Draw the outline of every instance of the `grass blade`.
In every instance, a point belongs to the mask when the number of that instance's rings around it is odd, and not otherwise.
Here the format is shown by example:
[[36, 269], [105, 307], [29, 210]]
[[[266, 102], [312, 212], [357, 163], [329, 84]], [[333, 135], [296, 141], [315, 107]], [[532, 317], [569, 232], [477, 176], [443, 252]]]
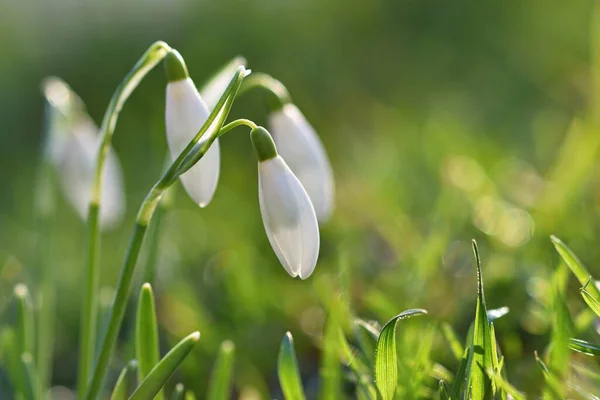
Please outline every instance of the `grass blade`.
[[473, 335], [473, 358], [474, 368], [471, 369], [472, 397], [475, 400], [491, 399], [493, 397], [494, 389], [491, 381], [485, 372], [489, 368], [494, 369], [492, 336], [487, 314], [481, 269], [481, 262], [477, 245], [474, 240], [472, 243], [476, 263], [477, 271], [478, 296]]
[[215, 365], [211, 377], [207, 397], [208, 400], [218, 400], [230, 398], [231, 392], [233, 369], [235, 354], [235, 346], [233, 342], [228, 339], [221, 344]]
[[[552, 235], [551, 239], [556, 249], [564, 261], [579, 281], [582, 286], [587, 284], [588, 280], [593, 279], [587, 269], [570, 248], [556, 236]], [[590, 289], [589, 291], [596, 300], [600, 300], [600, 290], [594, 285], [590, 285]]]
[[442, 323], [440, 326], [443, 335], [449, 346], [452, 353], [457, 360], [461, 360], [463, 352], [462, 347], [457, 335], [449, 323]]
[[395, 336], [397, 321], [417, 315], [427, 314], [427, 311], [422, 309], [409, 309], [399, 314], [388, 321], [382, 329], [377, 342], [377, 347], [375, 357], [375, 379], [376, 385], [381, 394], [383, 400], [390, 400], [394, 398], [396, 390], [398, 375], [398, 365]]
[[[592, 295], [587, 289], [588, 285], [592, 280], [591, 275], [590, 277], [586, 283], [581, 289], [580, 287], [580, 293], [586, 303], [593, 312], [598, 316], [600, 316], [600, 302], [595, 298]], [[596, 286], [593, 284], [592, 282], [592, 286]]]
[[24, 353], [33, 354], [34, 348], [35, 333], [34, 330], [34, 317], [31, 297], [27, 286], [23, 284], [17, 284], [14, 289], [15, 310], [16, 344], [16, 348], [19, 356]]
[[[136, 357], [138, 364], [137, 373], [139, 382], [142, 382], [159, 362], [159, 349], [158, 332], [153, 291], [149, 283], [145, 283], [142, 287], [140, 292], [136, 317], [135, 343]], [[160, 391], [156, 398], [160, 400], [164, 398], [163, 393]]]
[[526, 397], [519, 391], [515, 388], [507, 381], [506, 381], [504, 377], [498, 373], [493, 371], [491, 368], [486, 371], [490, 378], [500, 390], [506, 393], [511, 396], [515, 400], [526, 400]]
[[569, 348], [573, 350], [587, 355], [594, 356], [600, 356], [600, 345], [590, 343], [586, 341], [573, 338], [569, 340]]
[[134, 385], [134, 381], [135, 373], [137, 369], [137, 360], [131, 360], [122, 370], [113, 389], [110, 400], [124, 400], [128, 399], [130, 391]]
[[139, 400], [154, 399], [169, 378], [179, 366], [190, 352], [198, 341], [200, 337], [200, 332], [194, 332], [179, 342], [170, 352], [166, 354], [152, 370], [131, 396], [129, 400]]
[[280, 347], [278, 359], [278, 375], [282, 391], [286, 400], [303, 400], [305, 397], [302, 387], [296, 356], [293, 344], [293, 338], [290, 332], [287, 332], [283, 338]]
[[21, 363], [23, 382], [22, 393], [24, 400], [36, 400], [40, 398], [37, 392], [37, 384], [38, 384], [33, 358], [30, 353], [22, 353], [21, 358], [20, 356]]
[[564, 391], [561, 383], [550, 371], [543, 361], [538, 355], [535, 351], [535, 359], [538, 366], [542, 372], [544, 377], [547, 384], [547, 389], [546, 396], [556, 399], [564, 399]]

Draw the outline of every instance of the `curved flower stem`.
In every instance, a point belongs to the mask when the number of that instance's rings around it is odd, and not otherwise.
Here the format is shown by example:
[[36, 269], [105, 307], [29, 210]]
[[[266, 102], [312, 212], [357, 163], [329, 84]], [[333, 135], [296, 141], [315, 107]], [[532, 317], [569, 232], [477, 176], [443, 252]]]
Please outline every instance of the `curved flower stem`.
[[[218, 137], [221, 129], [244, 78], [247, 71], [241, 66], [227, 89], [200, 130], [192, 140], [148, 193], [138, 212], [135, 225], [116, 289], [108, 319], [101, 349], [85, 396], [85, 400], [94, 400], [98, 397], [108, 370], [113, 351], [124, 316], [131, 287], [133, 275], [147, 229], [158, 205], [165, 192], [177, 179], [184, 172], [204, 156], [212, 144]], [[199, 143], [201, 138], [212, 128], [213, 130], [205, 140]]]
[[218, 138], [219, 137], [223, 135], [229, 131], [239, 126], [246, 126], [250, 128], [251, 129], [256, 129], [257, 125], [252, 121], [247, 119], [239, 119], [231, 122], [222, 127], [218, 134]]
[[253, 73], [249, 78], [245, 80], [243, 85], [240, 90], [239, 95], [243, 94], [253, 89], [258, 88], [264, 89], [270, 94], [269, 99], [270, 106], [274, 109], [278, 109], [291, 102], [291, 97], [286, 87], [280, 81], [265, 73]]
[[118, 117], [123, 105], [140, 82], [150, 70], [164, 58], [170, 48], [166, 43], [159, 41], [150, 46], [144, 54], [116, 89], [106, 111], [99, 131], [101, 143], [97, 154], [94, 179], [91, 190], [91, 199], [88, 210], [87, 227], [86, 264], [84, 270], [84, 295], [82, 313], [80, 322], [81, 328], [80, 348], [78, 378], [78, 398], [82, 398], [86, 390], [86, 383], [95, 357], [95, 342], [98, 306], [97, 307], [99, 271], [99, 252], [100, 246], [99, 219], [102, 177], [105, 163]]

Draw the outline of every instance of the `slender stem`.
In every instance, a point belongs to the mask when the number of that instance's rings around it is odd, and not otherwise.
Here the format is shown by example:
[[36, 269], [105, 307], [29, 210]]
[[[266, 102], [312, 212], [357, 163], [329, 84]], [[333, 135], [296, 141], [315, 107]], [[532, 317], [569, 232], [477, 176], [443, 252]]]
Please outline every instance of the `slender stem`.
[[247, 119], [239, 119], [231, 122], [222, 127], [220, 131], [219, 132], [218, 137], [222, 136], [223, 135], [229, 131], [239, 126], [246, 126], [250, 128], [251, 129], [256, 129], [257, 125], [252, 121]]
[[82, 398], [86, 391], [86, 383], [94, 361], [96, 328], [98, 308], [99, 252], [100, 245], [99, 216], [103, 168], [109, 151], [112, 138], [119, 114], [125, 102], [143, 78], [155, 65], [161, 61], [170, 49], [165, 42], [156, 42], [150, 47], [127, 75], [117, 88], [111, 99], [100, 128], [100, 135], [101, 141], [96, 160], [94, 181], [91, 190], [92, 194], [88, 212], [87, 227], [86, 265], [84, 271], [85, 289], [81, 321], [81, 333], [78, 378], [78, 398]]
[[166, 212], [166, 207], [160, 205], [156, 211], [153, 224], [150, 227], [148, 241], [148, 250], [144, 274], [143, 281], [154, 285], [159, 252], [160, 235], [159, 234], [163, 219]]
[[[190, 153], [194, 153], [196, 162], [204, 156], [212, 144], [217, 138], [245, 75], [245, 69], [241, 66], [236, 75], [200, 130], [197, 134], [148, 193], [138, 212], [134, 229], [118, 282], [100, 352], [85, 396], [85, 400], [95, 400], [98, 396], [107, 373], [118, 334], [125, 312], [135, 267], [145, 234], [161, 198], [165, 192], [183, 172], [182, 166], [189, 157]], [[196, 144], [208, 129], [214, 126], [213, 121], [219, 128], [213, 130], [205, 141], [196, 149]]]
[[280, 81], [265, 73], [253, 73], [249, 78], [245, 80], [240, 90], [239, 95], [243, 94], [253, 89], [258, 88], [264, 89], [270, 94], [269, 99], [270, 106], [275, 109], [279, 109], [284, 105], [291, 102], [291, 97], [286, 87]]

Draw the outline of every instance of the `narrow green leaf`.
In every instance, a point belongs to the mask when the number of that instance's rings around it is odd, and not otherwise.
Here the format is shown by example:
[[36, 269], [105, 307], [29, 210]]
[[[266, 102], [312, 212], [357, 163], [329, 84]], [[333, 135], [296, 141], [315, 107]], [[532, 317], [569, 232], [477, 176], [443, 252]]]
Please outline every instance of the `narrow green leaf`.
[[457, 335], [456, 334], [450, 324], [446, 323], [442, 323], [440, 326], [443, 335], [445, 339], [448, 343], [451, 351], [454, 356], [457, 360], [461, 360], [463, 352], [463, 350]]
[[229, 340], [225, 340], [221, 344], [215, 365], [210, 379], [207, 397], [208, 400], [218, 400], [230, 398], [231, 392], [233, 369], [235, 354], [235, 346], [233, 342]]
[[584, 354], [592, 356], [600, 356], [600, 345], [596, 344], [593, 344], [583, 340], [571, 338], [569, 341], [569, 346], [571, 349]]
[[[591, 275], [583, 264], [569, 247], [556, 236], [552, 235], [551, 239], [556, 249], [564, 261], [579, 281], [581, 285], [585, 285], [591, 277]], [[590, 285], [590, 293], [595, 299], [600, 300], [600, 290], [594, 285]]]
[[[140, 292], [136, 317], [136, 328], [135, 332], [136, 338], [135, 342], [136, 356], [138, 363], [137, 373], [139, 382], [143, 381], [154, 367], [158, 364], [160, 356], [159, 352], [158, 329], [156, 317], [154, 297], [150, 283], [145, 283], [142, 287]], [[164, 394], [160, 391], [156, 398], [158, 400], [164, 399]]]
[[14, 289], [15, 310], [16, 346], [19, 356], [24, 353], [34, 354], [34, 343], [35, 339], [34, 322], [34, 318], [32, 302], [29, 291], [26, 285], [22, 284], [17, 284]]
[[491, 369], [489, 369], [486, 371], [491, 380], [493, 380], [495, 384], [499, 389], [499, 390], [504, 392], [510, 395], [515, 400], [525, 400], [526, 398], [522, 393], [512, 386], [509, 382], [505, 380], [503, 376]]
[[335, 307], [331, 307], [325, 328], [321, 353], [322, 355], [320, 369], [321, 384], [319, 390], [318, 398], [324, 400], [334, 398], [341, 392], [341, 374], [340, 355], [342, 351], [339, 340], [340, 326], [338, 322], [339, 315]]
[[20, 353], [17, 346], [17, 342], [15, 332], [13, 328], [9, 326], [4, 326], [2, 333], [2, 339], [3, 355], [2, 366], [6, 371], [10, 380], [10, 381], [16, 392], [23, 392], [24, 380], [22, 375], [23, 369], [21, 365]]
[[185, 389], [183, 384], [181, 383], [177, 383], [173, 391], [171, 398], [173, 400], [184, 400], [185, 394]]
[[191, 351], [194, 346], [198, 341], [200, 337], [200, 332], [194, 332], [182, 340], [168, 353], [163, 357], [160, 361], [151, 371], [142, 383], [137, 388], [130, 398], [130, 400], [141, 400], [154, 399], [169, 378], [175, 371]]
[[538, 366], [542, 372], [544, 377], [547, 384], [547, 389], [544, 394], [544, 398], [551, 398], [559, 400], [564, 399], [564, 389], [562, 384], [551, 372], [540, 357], [538, 356], [537, 352], [534, 352], [535, 359]]
[[[586, 303], [593, 312], [598, 316], [600, 316], [600, 303], [597, 299], [593, 297], [589, 291], [587, 290], [588, 284], [592, 281], [592, 277], [590, 275], [590, 277], [586, 283], [581, 289], [580, 287], [580, 293]], [[594, 283], [591, 284], [594, 285]]]
[[468, 392], [470, 377], [470, 368], [472, 364], [472, 360], [473, 356], [472, 346], [468, 346], [465, 350], [463, 354], [462, 360], [453, 383], [451, 394], [451, 399], [456, 400], [462, 399], [464, 394]]
[[474, 367], [471, 371], [472, 393], [473, 400], [481, 400], [493, 398], [494, 391], [493, 386], [491, 381], [485, 372], [489, 368], [494, 368], [492, 339], [490, 326], [487, 313], [481, 269], [481, 260], [476, 242], [473, 240], [472, 244], [476, 263], [477, 273], [478, 295], [476, 312], [473, 335], [473, 359]]
[[135, 382], [135, 375], [137, 368], [137, 360], [131, 360], [122, 370], [113, 389], [110, 400], [124, 400], [128, 399]]
[[376, 385], [384, 400], [389, 400], [393, 399], [395, 395], [398, 377], [398, 365], [395, 334], [397, 321], [417, 315], [427, 314], [427, 311], [422, 309], [409, 309], [399, 314], [388, 321], [382, 329], [377, 342], [377, 348], [375, 356], [375, 379]]
[[440, 400], [448, 400], [451, 398], [450, 397], [447, 390], [445, 382], [442, 380], [440, 380], [439, 383], [439, 387], [438, 391], [439, 397]]
[[278, 374], [281, 387], [286, 400], [299, 400], [306, 399], [303, 390], [297, 361], [293, 343], [293, 338], [290, 332], [287, 332], [284, 336], [281, 343], [278, 358]]
[[32, 355], [29, 353], [22, 353], [21, 357], [21, 361], [22, 375], [24, 379], [23, 383], [22, 394], [25, 400], [36, 400], [40, 398], [39, 394], [37, 392], [37, 386], [38, 382], [33, 359]]

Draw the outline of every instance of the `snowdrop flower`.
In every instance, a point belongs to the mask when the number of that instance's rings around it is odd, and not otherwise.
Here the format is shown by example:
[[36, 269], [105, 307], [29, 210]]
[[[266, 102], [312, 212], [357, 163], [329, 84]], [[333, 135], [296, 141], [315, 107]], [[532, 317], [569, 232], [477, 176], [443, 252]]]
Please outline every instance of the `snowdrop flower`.
[[279, 260], [290, 276], [305, 279], [311, 275], [316, 265], [319, 251], [319, 231], [315, 211], [307, 193], [298, 179], [290, 169], [282, 157], [278, 155], [274, 142], [266, 129], [259, 127], [251, 131], [251, 138], [259, 163], [258, 167], [259, 175], [259, 203], [264, 226], [270, 243]]
[[[98, 128], [86, 112], [82, 101], [70, 88], [67, 84], [57, 78], [47, 78], [43, 85], [43, 91], [48, 103], [47, 120], [46, 155], [59, 174], [59, 183], [65, 197], [75, 210], [82, 220], [86, 219], [91, 196], [91, 187], [94, 179], [96, 159], [99, 144]], [[102, 227], [107, 228], [114, 226], [121, 220], [125, 207], [125, 200], [122, 169], [117, 157], [111, 147], [104, 168], [100, 213], [100, 223]]]
[[227, 88], [228, 85], [239, 67], [246, 65], [246, 61], [243, 57], [239, 56], [233, 59], [213, 75], [204, 85], [199, 91], [202, 98], [207, 105], [209, 110], [213, 110], [220, 98]]
[[319, 222], [326, 222], [330, 217], [333, 209], [334, 193], [334, 184], [332, 168], [322, 143], [314, 129], [295, 105], [291, 103], [287, 103], [277, 110], [272, 112], [269, 117], [269, 127], [272, 133], [280, 155], [286, 162], [305, 188], [314, 206]]
[[[178, 51], [172, 50], [167, 55], [165, 59], [165, 66], [168, 82], [166, 90], [166, 109], [165, 113], [167, 140], [171, 155], [175, 159], [182, 152], [208, 119], [209, 111], [189, 75], [185, 64]], [[205, 207], [211, 200], [215, 192], [219, 176], [220, 162], [220, 154], [219, 143], [216, 139], [206, 153], [193, 167], [180, 176], [183, 186], [192, 199], [201, 207]]]

